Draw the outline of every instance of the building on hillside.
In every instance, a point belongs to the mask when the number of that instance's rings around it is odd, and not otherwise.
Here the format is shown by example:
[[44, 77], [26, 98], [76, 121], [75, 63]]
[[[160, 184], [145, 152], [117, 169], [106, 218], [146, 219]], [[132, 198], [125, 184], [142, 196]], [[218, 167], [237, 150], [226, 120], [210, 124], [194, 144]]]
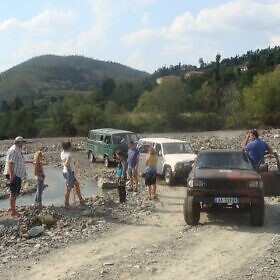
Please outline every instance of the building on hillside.
[[244, 65], [240, 65], [239, 64], [238, 69], [242, 72], [248, 71], [248, 64], [242, 64]]
[[175, 75], [170, 75], [168, 76], [163, 76], [156, 79], [156, 83], [159, 85], [163, 83], [164, 82], [172, 80], [178, 79], [179, 77]]
[[185, 74], [185, 79], [189, 78], [189, 77], [202, 75], [204, 73], [201, 71], [190, 71]]

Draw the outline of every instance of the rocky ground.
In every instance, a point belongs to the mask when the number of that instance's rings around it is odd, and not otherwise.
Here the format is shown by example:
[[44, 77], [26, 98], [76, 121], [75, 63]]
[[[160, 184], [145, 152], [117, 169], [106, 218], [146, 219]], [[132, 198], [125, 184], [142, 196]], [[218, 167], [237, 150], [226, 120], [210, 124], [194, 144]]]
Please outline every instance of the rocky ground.
[[[266, 222], [263, 228], [250, 228], [248, 215], [236, 213], [219, 214], [215, 217], [202, 213], [201, 224], [197, 227], [186, 226], [183, 220], [182, 207], [185, 189], [179, 185], [170, 189], [160, 179], [158, 185], [159, 195], [156, 201], [147, 200], [143, 186], [138, 193], [128, 192], [128, 201], [126, 207], [119, 207], [116, 190], [109, 191], [100, 196], [93, 196], [86, 199], [86, 204], [82, 206], [77, 205], [75, 211], [66, 210], [61, 207], [44, 207], [41, 211], [31, 206], [20, 207], [21, 218], [12, 220], [6, 210], [0, 211], [0, 271], [1, 279], [22, 279], [26, 277], [32, 279], [190, 279], [280, 279], [279, 243], [280, 209], [278, 197], [266, 200]], [[224, 148], [233, 149], [241, 149], [245, 135], [245, 131], [163, 134], [159, 135], [187, 140], [195, 150]], [[32, 153], [39, 148], [45, 147], [50, 164], [59, 166], [60, 139], [35, 139], [29, 145], [27, 153]], [[80, 159], [79, 173], [80, 178], [95, 177], [113, 180], [115, 169], [105, 169], [101, 163], [89, 165], [85, 155]], [[280, 154], [280, 139], [276, 137], [278, 130], [261, 131], [261, 136]], [[73, 138], [74, 146], [79, 150], [84, 148], [84, 138]], [[5, 151], [10, 143], [6, 141], [0, 143], [0, 151]], [[18, 269], [17, 274], [13, 269], [16, 265]]]

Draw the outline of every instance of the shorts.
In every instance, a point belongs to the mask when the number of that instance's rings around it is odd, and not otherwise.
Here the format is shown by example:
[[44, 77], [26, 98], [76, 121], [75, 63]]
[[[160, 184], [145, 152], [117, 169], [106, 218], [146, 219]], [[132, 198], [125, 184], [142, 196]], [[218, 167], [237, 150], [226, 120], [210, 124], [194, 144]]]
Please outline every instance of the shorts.
[[77, 183], [76, 177], [75, 179], [74, 171], [68, 171], [67, 173], [63, 173], [63, 176], [66, 180], [66, 187], [73, 188], [75, 184], [76, 181]]
[[129, 178], [136, 178], [137, 180], [137, 168], [133, 167], [128, 167], [127, 171]]
[[[16, 198], [18, 196], [19, 196], [21, 188], [22, 180], [20, 177], [14, 176], [14, 179], [12, 183], [9, 183], [10, 192], [12, 196]], [[6, 177], [9, 181], [9, 175], [6, 175]]]
[[145, 176], [145, 185], [148, 186], [155, 184], [156, 184], [156, 171], [151, 173], [146, 173]]

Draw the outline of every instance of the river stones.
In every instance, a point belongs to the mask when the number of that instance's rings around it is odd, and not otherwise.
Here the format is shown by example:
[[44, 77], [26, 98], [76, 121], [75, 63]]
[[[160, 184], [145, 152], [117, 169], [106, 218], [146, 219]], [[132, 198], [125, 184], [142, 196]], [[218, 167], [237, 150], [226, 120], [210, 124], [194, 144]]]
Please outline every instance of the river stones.
[[36, 226], [32, 228], [28, 231], [28, 234], [31, 239], [32, 238], [40, 236], [44, 233], [44, 227], [42, 226]]

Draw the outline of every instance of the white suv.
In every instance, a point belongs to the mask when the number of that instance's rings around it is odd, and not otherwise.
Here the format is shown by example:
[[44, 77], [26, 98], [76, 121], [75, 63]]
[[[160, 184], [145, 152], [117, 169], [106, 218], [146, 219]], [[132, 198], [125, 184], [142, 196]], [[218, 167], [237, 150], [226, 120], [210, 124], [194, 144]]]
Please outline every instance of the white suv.
[[196, 154], [192, 150], [190, 146], [187, 142], [175, 139], [163, 138], [141, 138], [138, 143], [139, 151], [140, 152], [138, 169], [139, 173], [145, 173], [145, 160], [147, 156], [147, 151], [149, 146], [152, 146], [156, 151], [158, 155], [157, 170], [157, 175], [163, 175], [166, 183], [171, 186], [177, 178], [186, 179], [192, 167], [192, 164], [196, 158]]

